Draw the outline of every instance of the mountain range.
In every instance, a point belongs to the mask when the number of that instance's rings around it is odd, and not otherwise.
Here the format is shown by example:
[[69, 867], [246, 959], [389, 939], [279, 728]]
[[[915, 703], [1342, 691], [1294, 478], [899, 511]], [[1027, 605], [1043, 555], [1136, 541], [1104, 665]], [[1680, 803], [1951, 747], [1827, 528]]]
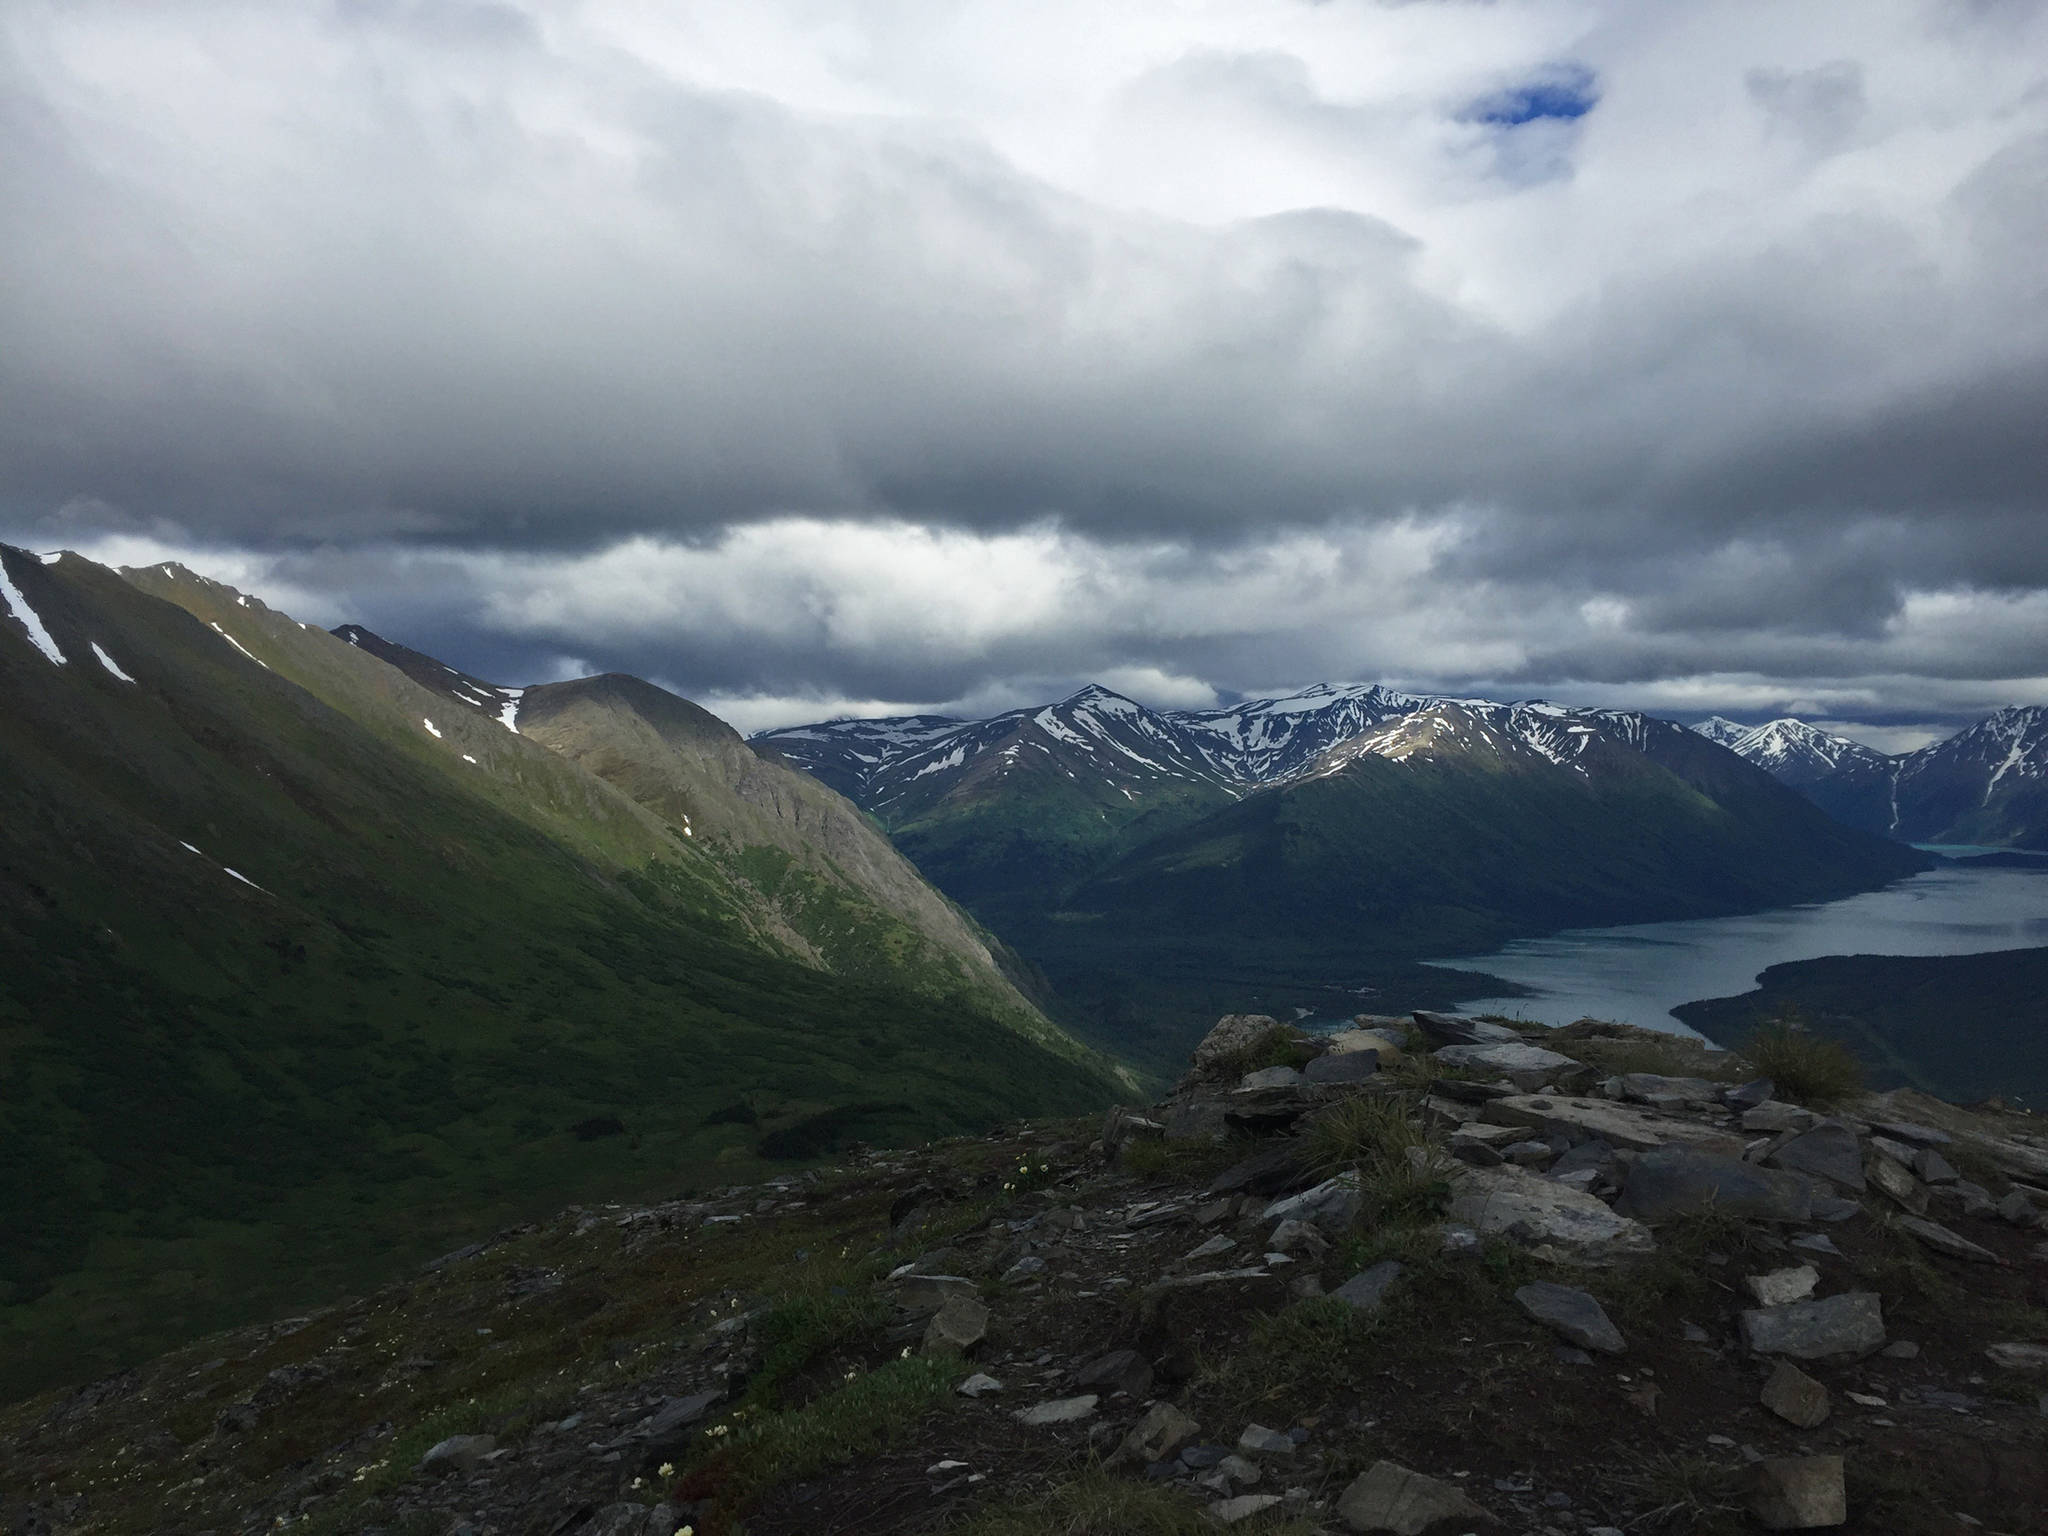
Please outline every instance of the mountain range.
[[825, 722], [762, 732], [753, 741], [843, 792], [876, 817], [921, 869], [1040, 968], [1075, 1026], [1147, 1061], [1171, 1056], [1223, 1000], [1330, 1012], [1444, 1001], [1460, 978], [1417, 963], [1566, 927], [1728, 913], [1847, 894], [1930, 866], [1928, 857], [1832, 819], [1765, 770], [1685, 727], [1638, 713], [1420, 696], [1368, 685], [1322, 685], [1217, 711], [1154, 711], [1100, 687], [979, 722], [934, 717]]
[[1890, 755], [1791, 717], [1749, 726], [1713, 716], [1694, 729], [1765, 769], [1847, 824], [1909, 843], [2048, 851], [2048, 708], [2017, 705], [2000, 710], [1951, 737], [1909, 753]]
[[693, 705], [635, 678], [605, 677], [517, 690], [481, 683], [353, 629], [333, 636], [173, 564], [117, 571], [79, 557], [0, 553], [0, 1117], [0, 1388], [111, 1363], [208, 1326], [332, 1294], [476, 1227], [570, 1199], [601, 1197], [861, 1140], [899, 1140], [1102, 1104], [1130, 1082], [1049, 1022], [1013, 985], [991, 940], [831, 789], [751, 751], [734, 731]]

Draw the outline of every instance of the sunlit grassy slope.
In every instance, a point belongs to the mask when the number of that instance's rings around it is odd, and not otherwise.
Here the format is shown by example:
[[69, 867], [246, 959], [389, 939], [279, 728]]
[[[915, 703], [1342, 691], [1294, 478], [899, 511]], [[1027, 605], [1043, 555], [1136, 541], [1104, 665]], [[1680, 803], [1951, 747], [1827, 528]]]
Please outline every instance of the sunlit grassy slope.
[[[0, 1388], [82, 1376], [212, 1326], [333, 1293], [512, 1215], [758, 1155], [979, 1126], [1007, 1115], [1086, 1107], [1115, 1091], [1104, 1070], [1014, 1004], [905, 937], [897, 964], [839, 977], [820, 968], [819, 949], [743, 872], [746, 849], [702, 847], [595, 774], [484, 717], [427, 712], [398, 672], [217, 588], [181, 608], [75, 556], [48, 565], [10, 549], [0, 559], [67, 659], [60, 667], [0, 620], [0, 1230]], [[867, 909], [875, 934], [910, 930]], [[98, 661], [95, 642], [133, 683]]]

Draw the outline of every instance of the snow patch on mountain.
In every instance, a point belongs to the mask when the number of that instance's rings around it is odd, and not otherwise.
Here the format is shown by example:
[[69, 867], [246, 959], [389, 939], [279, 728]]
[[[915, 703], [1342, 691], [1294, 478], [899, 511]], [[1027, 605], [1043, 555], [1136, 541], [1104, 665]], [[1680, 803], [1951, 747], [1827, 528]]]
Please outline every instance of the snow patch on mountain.
[[30, 642], [52, 663], [59, 666], [67, 664], [67, 659], [37, 614], [6, 570], [4, 558], [0, 558], [0, 608], [22, 625]]
[[119, 680], [132, 685], [137, 681], [123, 669], [119, 665], [98, 642], [94, 641], [89, 643], [92, 651], [105, 670]]

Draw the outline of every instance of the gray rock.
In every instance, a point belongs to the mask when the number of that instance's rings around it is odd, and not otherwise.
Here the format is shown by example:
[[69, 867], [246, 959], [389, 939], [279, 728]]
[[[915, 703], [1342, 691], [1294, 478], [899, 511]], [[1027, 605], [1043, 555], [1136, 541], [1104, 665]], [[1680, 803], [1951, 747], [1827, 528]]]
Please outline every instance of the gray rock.
[[603, 1507], [584, 1524], [578, 1528], [579, 1536], [646, 1536], [653, 1513], [650, 1506], [634, 1502], [620, 1502]]
[[1232, 1251], [1238, 1246], [1235, 1240], [1223, 1234], [1217, 1234], [1205, 1240], [1183, 1256], [1183, 1262], [1192, 1262], [1217, 1256]]
[[1013, 1412], [1012, 1417], [1025, 1426], [1036, 1427], [1072, 1423], [1090, 1417], [1095, 1413], [1099, 1399], [1098, 1395], [1087, 1394], [1042, 1403]]
[[1179, 1459], [1184, 1466], [1197, 1471], [1213, 1468], [1231, 1453], [1226, 1447], [1207, 1445], [1190, 1445], [1181, 1450]]
[[1369, 1536], [1420, 1536], [1441, 1522], [1456, 1521], [1491, 1526], [1491, 1517], [1456, 1487], [1382, 1459], [1353, 1481], [1338, 1499], [1338, 1513], [1351, 1530]]
[[1237, 1451], [1245, 1455], [1293, 1457], [1299, 1449], [1295, 1441], [1287, 1434], [1254, 1423], [1248, 1425], [1238, 1438]]
[[960, 1395], [975, 1398], [1002, 1391], [1004, 1385], [995, 1378], [982, 1373], [975, 1373], [966, 1378], [955, 1390]]
[[1940, 1151], [1930, 1147], [1917, 1149], [1913, 1161], [1913, 1170], [1921, 1180], [1929, 1184], [1953, 1184], [1961, 1176]]
[[2048, 1370], [2048, 1345], [2025, 1342], [2003, 1342], [1990, 1345], [1984, 1352], [1992, 1364], [2002, 1369], [2021, 1371], [2037, 1371]]
[[1116, 1460], [1149, 1463], [1170, 1459], [1199, 1432], [1199, 1425], [1194, 1419], [1172, 1404], [1163, 1401], [1155, 1403], [1126, 1435], [1115, 1455]]
[[1338, 1085], [1362, 1082], [1376, 1075], [1382, 1062], [1380, 1056], [1371, 1049], [1358, 1049], [1343, 1052], [1331, 1051], [1308, 1063], [1300, 1075], [1308, 1082], [1319, 1085]]
[[1278, 1253], [1306, 1258], [1312, 1261], [1319, 1260], [1328, 1250], [1329, 1242], [1320, 1230], [1308, 1223], [1298, 1220], [1288, 1219], [1277, 1224], [1268, 1241], [1269, 1249]]
[[1674, 1145], [1638, 1155], [1628, 1170], [1616, 1211], [1639, 1220], [1656, 1223], [1711, 1206], [1738, 1215], [1771, 1221], [1804, 1222], [1811, 1217], [1812, 1184], [1804, 1175], [1765, 1169], [1740, 1159]]
[[1800, 1530], [1836, 1527], [1846, 1523], [1847, 1508], [1843, 1458], [1837, 1455], [1762, 1459], [1752, 1468], [1749, 1501], [1750, 1512], [1768, 1530]]
[[1637, 1107], [1577, 1096], [1522, 1094], [1495, 1099], [1483, 1107], [1483, 1118], [1491, 1123], [1529, 1126], [1548, 1136], [1561, 1135], [1573, 1144], [1598, 1139], [1619, 1150], [1652, 1151], [1669, 1144], [1686, 1144], [1708, 1151], [1736, 1157], [1742, 1150], [1739, 1140], [1696, 1121], [1653, 1114]]
[[922, 1337], [921, 1352], [928, 1354], [946, 1352], [966, 1353], [985, 1337], [991, 1314], [987, 1306], [974, 1298], [954, 1295], [931, 1318]]
[[1303, 1082], [1303, 1074], [1295, 1068], [1283, 1065], [1276, 1065], [1245, 1074], [1239, 1082], [1237, 1092], [1256, 1092], [1260, 1090], [1294, 1088]]
[[1651, 1252], [1655, 1245], [1647, 1226], [1614, 1211], [1591, 1194], [1549, 1181], [1514, 1166], [1468, 1170], [1454, 1181], [1448, 1217], [1485, 1237], [1511, 1236], [1530, 1243], [1552, 1243], [1582, 1258], [1599, 1259]]
[[1493, 1044], [1451, 1045], [1435, 1051], [1435, 1059], [1443, 1065], [1502, 1073], [1518, 1080], [1524, 1075], [1533, 1076], [1539, 1080], [1562, 1072], [1569, 1073], [1579, 1070], [1579, 1064], [1571, 1058], [1550, 1050], [1518, 1041]]
[[1998, 1263], [1997, 1256], [1988, 1250], [1962, 1237], [1948, 1228], [1930, 1220], [1908, 1215], [1898, 1218], [1898, 1225], [1924, 1244], [1950, 1256], [1977, 1262]]
[[1720, 1096], [1722, 1103], [1732, 1110], [1741, 1112], [1753, 1109], [1771, 1100], [1774, 1089], [1774, 1083], [1768, 1078], [1753, 1080], [1736, 1087], [1726, 1089]]
[[637, 1425], [632, 1432], [633, 1437], [653, 1447], [681, 1443], [687, 1430], [701, 1420], [723, 1395], [717, 1391], [708, 1391], [679, 1398], [667, 1397], [660, 1407]]
[[496, 1449], [497, 1441], [490, 1435], [465, 1435], [448, 1437], [430, 1448], [418, 1462], [418, 1470], [431, 1475], [468, 1474], [474, 1471], [485, 1455]]
[[[1076, 1385], [1109, 1393], [1121, 1392], [1134, 1399], [1143, 1399], [1151, 1392], [1155, 1372], [1149, 1362], [1134, 1349], [1122, 1349], [1107, 1354], [1089, 1363], [1078, 1374]], [[1158, 1455], [1146, 1459], [1157, 1460]]]
[[1278, 1020], [1269, 1016], [1236, 1014], [1223, 1016], [1191, 1053], [1194, 1065], [1198, 1070], [1206, 1070], [1258, 1048], [1275, 1036], [1285, 1032]]
[[1829, 1119], [1804, 1132], [1795, 1134], [1766, 1153], [1764, 1160], [1770, 1166], [1825, 1178], [1846, 1189], [1860, 1193], [1867, 1187], [1861, 1151], [1855, 1131], [1840, 1119]]
[[894, 1280], [892, 1286], [897, 1302], [908, 1310], [935, 1312], [954, 1296], [978, 1300], [979, 1289], [974, 1281], [959, 1276], [908, 1274]]
[[1388, 1290], [1404, 1270], [1399, 1261], [1385, 1260], [1372, 1266], [1349, 1279], [1330, 1293], [1332, 1297], [1343, 1300], [1355, 1309], [1364, 1312], [1376, 1311], [1381, 1305]]
[[1276, 1201], [1266, 1207], [1261, 1220], [1273, 1222], [1292, 1220], [1306, 1221], [1333, 1236], [1340, 1236], [1349, 1231], [1362, 1209], [1356, 1172], [1346, 1172], [1297, 1195]]
[[1416, 1027], [1433, 1047], [1514, 1042], [1522, 1039], [1518, 1032], [1508, 1027], [1439, 1012], [1417, 1011], [1412, 1015]]
[[1402, 1042], [1406, 1036], [1405, 1027], [1399, 1037], [1386, 1029], [1361, 1029], [1342, 1030], [1328, 1038], [1328, 1054], [1334, 1056], [1363, 1052], [1376, 1055], [1380, 1066], [1387, 1067], [1396, 1064], [1403, 1056]]
[[1933, 1128], [1909, 1122], [1890, 1121], [1877, 1123], [1872, 1129], [1891, 1138], [1926, 1147], [1951, 1145], [1954, 1139], [1949, 1133]]
[[1628, 1073], [1621, 1076], [1622, 1094], [1626, 1099], [1660, 1108], [1676, 1108], [1689, 1105], [1702, 1106], [1714, 1103], [1721, 1095], [1722, 1085], [1698, 1077], [1676, 1077], [1650, 1073]]
[[1909, 1145], [1878, 1134], [1873, 1134], [1869, 1141], [1870, 1150], [1910, 1170], [1917, 1149]]
[[1812, 1204], [1812, 1215], [1815, 1220], [1836, 1223], [1847, 1221], [1863, 1214], [1863, 1208], [1860, 1202], [1849, 1198], [1826, 1195], [1816, 1192]]
[[1745, 1277], [1745, 1285], [1758, 1305], [1766, 1308], [1788, 1305], [1811, 1297], [1819, 1281], [1819, 1272], [1809, 1264], [1792, 1267]]
[[1026, 1255], [1007, 1268], [1000, 1277], [1002, 1284], [1012, 1285], [1035, 1279], [1045, 1274], [1049, 1267], [1045, 1259], [1036, 1255]]
[[1912, 1174], [1904, 1163], [1888, 1155], [1873, 1156], [1866, 1167], [1866, 1175], [1870, 1184], [1912, 1214], [1925, 1216], [1929, 1203], [1928, 1191]]
[[1530, 1317], [1577, 1345], [1610, 1354], [1623, 1352], [1627, 1346], [1625, 1341], [1596, 1298], [1580, 1289], [1544, 1281], [1521, 1286], [1515, 1293], [1516, 1301]]
[[1861, 1358], [1879, 1350], [1885, 1342], [1881, 1300], [1874, 1292], [1848, 1292], [1822, 1299], [1743, 1311], [1740, 1317], [1744, 1342], [1752, 1352], [1811, 1360], [1843, 1356]]
[[1921, 1352], [1920, 1346], [1916, 1342], [1900, 1339], [1889, 1344], [1880, 1352], [1883, 1357], [1901, 1360], [1917, 1359]]
[[1223, 1142], [1230, 1134], [1227, 1106], [1217, 1099], [1204, 1097], [1186, 1100], [1166, 1108], [1161, 1117], [1167, 1141]]
[[2033, 1226], [2039, 1221], [2039, 1214], [2031, 1201], [2024, 1192], [2015, 1189], [2010, 1191], [1995, 1204], [1999, 1216], [2008, 1223], [2019, 1226]]
[[1514, 1143], [1500, 1149], [1502, 1159], [1518, 1166], [1539, 1169], [1547, 1168], [1556, 1158], [1556, 1152], [1544, 1141], [1527, 1140]]
[[1787, 1131], [1801, 1131], [1811, 1128], [1820, 1118], [1812, 1112], [1795, 1105], [1774, 1101], [1770, 1101], [1744, 1111], [1740, 1118], [1741, 1129], [1750, 1133], [1777, 1133]]
[[1843, 1257], [1842, 1252], [1832, 1239], [1824, 1234], [1801, 1234], [1790, 1239], [1790, 1246], [1801, 1249], [1833, 1257]]
[[1762, 1390], [1760, 1401], [1762, 1405], [1783, 1419], [1802, 1429], [1814, 1428], [1827, 1419], [1831, 1410], [1828, 1389], [1787, 1361], [1779, 1360]]
[[1244, 1193], [1271, 1197], [1302, 1186], [1309, 1180], [1298, 1144], [1287, 1141], [1252, 1154], [1215, 1177], [1204, 1192], [1211, 1195]]
[[1793, 1170], [1795, 1174], [1811, 1174], [1859, 1194], [1864, 1193], [1864, 1150], [1855, 1137], [1855, 1130], [1844, 1120], [1825, 1120], [1810, 1130], [1802, 1130], [1763, 1154], [1763, 1162]]
[[675, 1536], [685, 1522], [676, 1507], [664, 1501], [656, 1504], [646, 1511], [642, 1536]]
[[1243, 1494], [1210, 1504], [1207, 1513], [1221, 1524], [1230, 1525], [1272, 1509], [1282, 1502], [1282, 1496], [1274, 1494]]
[[1484, 1257], [1484, 1245], [1478, 1233], [1470, 1227], [1454, 1224], [1447, 1224], [1441, 1230], [1440, 1252], [1443, 1257], [1464, 1260], [1478, 1260]]
[[1228, 1495], [1236, 1488], [1254, 1486], [1262, 1480], [1262, 1472], [1258, 1466], [1240, 1455], [1226, 1454], [1209, 1473], [1197, 1478], [1198, 1485], [1218, 1494]]
[[1503, 1160], [1503, 1150], [1527, 1134], [1523, 1127], [1472, 1123], [1461, 1124], [1449, 1137], [1446, 1146], [1452, 1157], [1476, 1166], [1495, 1166]]

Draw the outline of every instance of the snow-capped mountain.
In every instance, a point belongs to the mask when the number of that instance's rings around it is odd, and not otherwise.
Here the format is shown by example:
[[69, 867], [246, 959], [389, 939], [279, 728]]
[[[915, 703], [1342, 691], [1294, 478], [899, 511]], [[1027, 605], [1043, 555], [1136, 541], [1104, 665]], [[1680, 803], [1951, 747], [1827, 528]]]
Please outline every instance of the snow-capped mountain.
[[2048, 849], [2048, 707], [2019, 706], [2002, 709], [1954, 736], [1893, 761], [1896, 765], [1889, 828], [1890, 834], [1916, 841]]
[[1317, 684], [1285, 696], [1248, 700], [1226, 709], [1172, 713], [1168, 718], [1195, 737], [1218, 772], [1235, 784], [1265, 784], [1282, 782], [1308, 770], [1325, 752], [1378, 726], [1434, 702], [1431, 698], [1390, 690], [1376, 684]]
[[1755, 728], [1715, 715], [1695, 723], [1692, 728], [1695, 732], [1720, 745], [1731, 747], [1735, 741]]
[[1716, 717], [1693, 728], [1794, 787], [1842, 821], [1907, 842], [2048, 847], [2048, 711], [2037, 705], [2005, 708], [1952, 737], [1909, 754], [1889, 755], [1793, 718], [1781, 718], [1726, 734], [1733, 723]]

